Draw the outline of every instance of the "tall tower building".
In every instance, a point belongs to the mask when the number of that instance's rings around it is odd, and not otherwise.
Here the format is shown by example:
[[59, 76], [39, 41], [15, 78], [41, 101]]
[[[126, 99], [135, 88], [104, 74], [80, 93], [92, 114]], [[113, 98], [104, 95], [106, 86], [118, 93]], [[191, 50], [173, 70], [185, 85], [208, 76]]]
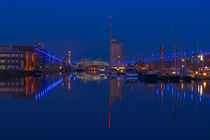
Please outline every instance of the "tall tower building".
[[120, 42], [113, 38], [112, 26], [111, 19], [112, 18], [110, 15], [110, 65], [111, 65], [123, 62], [125, 61], [125, 54], [123, 44], [124, 43]]
[[160, 46], [159, 59], [159, 70], [162, 71], [164, 70], [164, 49], [162, 45]]
[[125, 57], [123, 43], [121, 42], [116, 41], [118, 40], [113, 39], [111, 40], [110, 51], [110, 64], [115, 64], [120, 63], [125, 61]]

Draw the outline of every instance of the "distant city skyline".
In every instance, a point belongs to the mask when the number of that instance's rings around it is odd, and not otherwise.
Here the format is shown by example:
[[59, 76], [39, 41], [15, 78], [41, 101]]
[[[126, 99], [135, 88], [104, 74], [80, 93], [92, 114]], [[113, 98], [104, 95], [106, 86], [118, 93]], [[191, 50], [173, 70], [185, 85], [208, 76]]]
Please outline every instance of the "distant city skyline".
[[209, 49], [210, 43], [210, 20], [209, 15], [210, 11], [209, 7], [210, 3], [208, 0], [204, 0], [200, 1], [196, 0], [178, 0], [173, 2], [165, 0], [159, 1], [154, 0], [146, 1], [138, 1], [132, 0], [128, 2], [106, 0], [108, 1], [96, 1], [92, 0], [88, 1], [84, 1], [80, 0], [76, 1], [69, 1], [65, 0], [61, 2], [49, 1], [43, 1], [39, 0], [35, 1], [30, 1], [24, 0], [22, 1], [13, 0], [0, 2], [0, 14], [1, 18], [0, 27], [0, 45], [15, 45], [19, 44], [24, 45], [36, 44], [36, 36], [38, 33], [40, 41], [44, 43], [46, 48], [59, 57], [66, 56], [70, 48], [72, 50], [72, 60], [88, 57], [101, 57], [108, 60], [109, 56], [109, 38], [110, 34], [109, 27], [109, 16], [112, 15], [113, 31], [114, 38], [123, 42], [126, 53], [126, 58], [130, 59], [134, 59], [143, 52], [143, 57], [150, 58], [152, 54], [158, 53], [160, 45], [164, 45], [164, 50], [166, 54], [172, 53], [173, 49], [174, 33], [174, 25], [177, 24], [178, 32], [178, 39], [180, 44], [182, 41], [186, 51], [189, 52], [192, 50], [196, 51], [197, 47], [197, 40], [199, 40], [199, 48], [203, 50]]

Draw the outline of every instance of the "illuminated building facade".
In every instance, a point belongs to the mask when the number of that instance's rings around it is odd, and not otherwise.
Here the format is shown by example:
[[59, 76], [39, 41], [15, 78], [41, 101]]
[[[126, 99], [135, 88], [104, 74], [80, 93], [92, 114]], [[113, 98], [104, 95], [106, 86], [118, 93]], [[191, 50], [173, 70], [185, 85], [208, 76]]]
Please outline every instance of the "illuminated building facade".
[[19, 70], [33, 70], [35, 67], [35, 54], [31, 52], [34, 52], [34, 50], [33, 46], [0, 46], [0, 69], [3, 70], [8, 70], [12, 69]]
[[125, 54], [124, 50], [123, 43], [118, 41], [113, 38], [112, 24], [111, 22], [112, 16], [109, 16], [110, 20], [110, 55], [109, 53], [110, 57], [110, 65], [113, 65], [121, 63], [121, 62], [125, 62]]
[[38, 69], [43, 69], [47, 68], [51, 66], [53, 62], [58, 63], [58, 61], [62, 61], [61, 60], [48, 53], [46, 49], [35, 47], [37, 46], [0, 46], [0, 70], [21, 70], [30, 71]]
[[[203, 65], [209, 67], [210, 67], [210, 52], [202, 52], [204, 53], [200, 53], [200, 59], [204, 60], [203, 61]], [[202, 58], [202, 56], [203, 56], [203, 57]]]
[[113, 39], [111, 39], [110, 42], [110, 63], [111, 65], [123, 62], [125, 62], [125, 54], [123, 44], [122, 42], [118, 42], [117, 40]]
[[99, 58], [84, 58], [86, 59], [81, 59], [77, 64], [78, 67], [83, 69], [90, 70], [97, 70], [102, 67], [107, 67], [109, 65], [108, 62], [105, 61]]
[[164, 54], [163, 50], [164, 52], [163, 47], [161, 44], [160, 48], [159, 57], [159, 70], [163, 71], [164, 69]]

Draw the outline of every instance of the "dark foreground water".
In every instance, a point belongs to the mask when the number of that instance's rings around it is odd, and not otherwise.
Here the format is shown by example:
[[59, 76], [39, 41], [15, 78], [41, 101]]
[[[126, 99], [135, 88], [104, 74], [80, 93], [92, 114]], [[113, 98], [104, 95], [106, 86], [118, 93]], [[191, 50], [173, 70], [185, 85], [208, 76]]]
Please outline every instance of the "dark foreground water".
[[131, 80], [122, 78], [112, 79], [108, 80], [106, 76], [94, 74], [70, 74], [61, 76], [51, 75], [38, 78], [26, 78], [4, 81], [0, 81], [0, 140], [13, 139], [29, 140], [34, 139], [40, 140], [45, 139], [98, 139], [153, 139], [210, 139], [210, 81], [205, 81], [186, 83], [164, 83], [158, 82], [148, 83], [134, 79]]

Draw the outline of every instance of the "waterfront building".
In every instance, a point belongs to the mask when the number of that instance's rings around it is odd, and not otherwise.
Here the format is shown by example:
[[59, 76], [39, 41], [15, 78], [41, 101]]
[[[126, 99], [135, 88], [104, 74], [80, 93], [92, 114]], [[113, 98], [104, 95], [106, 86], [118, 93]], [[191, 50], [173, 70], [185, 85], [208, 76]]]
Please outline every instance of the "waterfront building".
[[159, 70], [162, 71], [164, 70], [164, 54], [163, 50], [164, 52], [163, 47], [161, 44], [160, 48], [159, 57]]
[[109, 53], [110, 57], [110, 65], [114, 65], [118, 64], [122, 62], [125, 62], [125, 54], [124, 47], [122, 42], [118, 41], [115, 39], [113, 37], [112, 25], [111, 20], [112, 16], [108, 17], [110, 18], [110, 55]]
[[7, 45], [4, 45], [0, 46], [0, 70], [21, 70], [30, 71], [38, 69], [45, 69], [51, 67], [51, 66], [53, 63], [58, 64], [59, 59], [48, 53], [48, 51], [40, 47], [34, 46], [23, 46]]
[[116, 64], [123, 62], [125, 62], [125, 55], [123, 43], [118, 41], [114, 39], [111, 39], [110, 44], [110, 63], [111, 65]]
[[[200, 53], [200, 57], [201, 55], [200, 59], [203, 59], [203, 66], [205, 66], [210, 67], [210, 52], [202, 52], [204, 53]], [[203, 56], [203, 57], [202, 58], [202, 56]]]
[[108, 62], [107, 62], [100, 58], [84, 58], [86, 59], [82, 59], [77, 63], [77, 67], [80, 68], [84, 69], [85, 70], [97, 70], [102, 67], [106, 67], [109, 66]]
[[[34, 52], [34, 47], [32, 46], [0, 46], [0, 69], [3, 70], [8, 70], [12, 69], [19, 70], [33, 70], [35, 67], [35, 53], [31, 53]], [[30, 60], [32, 61], [29, 61]]]

